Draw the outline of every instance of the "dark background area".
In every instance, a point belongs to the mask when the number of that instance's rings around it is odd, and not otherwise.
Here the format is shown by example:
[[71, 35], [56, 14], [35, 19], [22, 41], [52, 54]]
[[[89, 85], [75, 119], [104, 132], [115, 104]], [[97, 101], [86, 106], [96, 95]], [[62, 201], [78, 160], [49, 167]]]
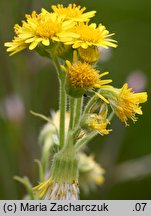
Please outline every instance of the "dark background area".
[[58, 106], [58, 82], [54, 69], [49, 61], [39, 56], [34, 52], [25, 51], [10, 57], [3, 46], [4, 42], [11, 41], [14, 35], [13, 28], [15, 23], [20, 23], [24, 18], [24, 14], [31, 13], [34, 9], [39, 13], [42, 6], [49, 11], [51, 4], [63, 3], [65, 4], [72, 3], [76, 3], [87, 7], [87, 10], [97, 10], [96, 16], [93, 20], [97, 23], [103, 23], [111, 33], [117, 33], [114, 37], [118, 42], [118, 48], [107, 52], [102, 60], [99, 64], [103, 71], [110, 70], [110, 76], [113, 80], [113, 85], [120, 88], [127, 79], [136, 90], [147, 90], [149, 97], [147, 103], [143, 105], [143, 116], [139, 116], [139, 121], [127, 128], [115, 118], [112, 125], [114, 131], [108, 136], [103, 138], [99, 136], [89, 144], [87, 152], [96, 155], [96, 158], [106, 170], [106, 183], [96, 191], [88, 195], [81, 194], [81, 199], [151, 199], [151, 117], [150, 112], [151, 106], [150, 102], [151, 72], [151, 45], [150, 41], [151, 35], [151, 17], [150, 12], [151, 4], [150, 0], [129, 0], [125, 1], [115, 0], [94, 0], [64, 1], [36, 0], [0, 0], [0, 39], [1, 43], [0, 54], [0, 199], [21, 199], [25, 192], [23, 186], [13, 180], [13, 176], [17, 175], [22, 176], [28, 176], [32, 183], [37, 182], [38, 175], [37, 168], [34, 162], [34, 158], [40, 158], [40, 148], [38, 144], [38, 133], [45, 122], [32, 116], [29, 112], [30, 109], [48, 116], [51, 110], [57, 110]]

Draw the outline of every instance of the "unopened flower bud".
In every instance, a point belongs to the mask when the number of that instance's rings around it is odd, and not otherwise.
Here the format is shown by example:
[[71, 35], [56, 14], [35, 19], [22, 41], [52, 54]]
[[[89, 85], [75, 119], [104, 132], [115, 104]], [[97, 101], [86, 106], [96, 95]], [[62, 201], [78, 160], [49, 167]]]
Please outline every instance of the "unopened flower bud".
[[100, 57], [100, 51], [99, 53], [98, 47], [94, 46], [91, 46], [86, 49], [84, 49], [80, 47], [78, 50], [79, 55], [82, 60], [91, 64], [97, 62], [97, 61]]

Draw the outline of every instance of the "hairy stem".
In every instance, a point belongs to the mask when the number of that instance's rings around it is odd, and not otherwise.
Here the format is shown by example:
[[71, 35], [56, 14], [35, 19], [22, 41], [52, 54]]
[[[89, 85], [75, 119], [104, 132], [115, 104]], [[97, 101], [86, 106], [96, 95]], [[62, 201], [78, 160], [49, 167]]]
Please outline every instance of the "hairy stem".
[[61, 69], [58, 59], [55, 55], [51, 55], [51, 58], [53, 62], [58, 75], [58, 78], [61, 79], [62, 78], [62, 74], [63, 74], [61, 70]]
[[85, 114], [89, 112], [91, 108], [94, 104], [96, 100], [96, 96], [94, 95], [87, 104], [85, 108], [84, 113]]
[[52, 57], [53, 61], [55, 65], [56, 70], [59, 78], [60, 89], [59, 96], [59, 102], [60, 118], [59, 135], [59, 144], [61, 149], [65, 144], [65, 119], [66, 105], [66, 101], [67, 97], [66, 99], [65, 84], [65, 78], [66, 76], [64, 72], [62, 71], [58, 60], [57, 57], [53, 56]]
[[75, 127], [78, 126], [82, 111], [83, 103], [83, 98], [81, 97], [82, 98], [78, 98], [77, 100], [75, 113], [76, 113], [74, 125]]
[[60, 115], [60, 121], [59, 134], [59, 138], [60, 148], [62, 148], [64, 146], [65, 142], [65, 120], [66, 104], [66, 99], [65, 84], [65, 78], [61, 78], [63, 79], [60, 79], [60, 101], [59, 105]]
[[74, 124], [74, 120], [75, 108], [75, 99], [71, 97], [70, 98], [70, 118], [69, 129], [72, 129]]
[[75, 150], [78, 151], [82, 149], [85, 145], [95, 137], [98, 133], [97, 131], [94, 131], [92, 132], [88, 135], [87, 135], [83, 138], [78, 141], [77, 142], [75, 145]]

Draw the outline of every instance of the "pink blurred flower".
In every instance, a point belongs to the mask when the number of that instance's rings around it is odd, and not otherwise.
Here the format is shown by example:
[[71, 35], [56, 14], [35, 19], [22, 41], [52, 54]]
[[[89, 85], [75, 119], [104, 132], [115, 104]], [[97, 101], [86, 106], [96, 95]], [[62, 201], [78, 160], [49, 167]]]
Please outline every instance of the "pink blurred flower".
[[126, 82], [127, 82], [130, 88], [132, 88], [134, 92], [139, 92], [145, 90], [145, 89], [147, 85], [147, 78], [144, 73], [144, 72], [137, 70], [139, 71], [135, 70], [137, 71], [132, 71], [127, 78]]
[[25, 115], [25, 109], [22, 99], [18, 96], [14, 94], [13, 96], [13, 94], [8, 96], [4, 99], [3, 104], [3, 114], [5, 118], [13, 122], [14, 122], [18, 123], [22, 121]]

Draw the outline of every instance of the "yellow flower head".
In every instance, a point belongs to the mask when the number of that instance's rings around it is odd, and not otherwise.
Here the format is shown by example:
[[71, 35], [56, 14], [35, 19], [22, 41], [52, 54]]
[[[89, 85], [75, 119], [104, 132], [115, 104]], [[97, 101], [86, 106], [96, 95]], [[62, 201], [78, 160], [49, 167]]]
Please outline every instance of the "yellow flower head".
[[108, 99], [115, 113], [123, 123], [124, 121], [126, 125], [128, 125], [127, 122], [130, 117], [135, 123], [137, 120], [135, 114], [140, 114], [141, 116], [142, 112], [141, 107], [138, 105], [147, 101], [147, 94], [146, 92], [138, 93], [134, 93], [131, 88], [128, 88], [128, 84], [126, 82], [121, 89], [113, 89], [113, 97], [109, 98]]
[[40, 14], [37, 14], [34, 10], [31, 15], [26, 15], [26, 21], [22, 21], [22, 26], [16, 25], [15, 26], [15, 32], [17, 36], [16, 36], [12, 42], [5, 43], [5, 46], [9, 48], [6, 50], [12, 54], [13, 54], [27, 47], [31, 50], [35, 48], [41, 43], [45, 46], [49, 46], [51, 42], [56, 41], [60, 41], [61, 43], [61, 37], [66, 38], [66, 37], [70, 38], [72, 36], [73, 38], [76, 34], [72, 34], [71, 30], [75, 24], [73, 21], [65, 21], [63, 18], [59, 17], [54, 13], [50, 13], [43, 9], [42, 10]]
[[81, 6], [76, 6], [76, 4], [69, 4], [68, 7], [65, 7], [61, 4], [56, 5], [58, 6], [53, 5], [52, 8], [55, 13], [59, 16], [63, 16], [66, 19], [73, 20], [78, 22], [82, 22], [89, 21], [89, 19], [93, 17], [95, 15], [96, 11], [92, 11], [84, 13], [83, 13], [86, 9], [85, 7], [81, 8]]
[[[80, 89], [84, 91], [90, 91], [94, 89], [95, 88], [99, 88], [103, 87], [107, 84], [111, 83], [113, 81], [109, 79], [105, 80], [101, 80], [102, 77], [108, 74], [108, 72], [101, 73], [97, 70], [91, 65], [85, 62], [78, 61], [77, 58], [77, 54], [75, 51], [74, 54], [73, 64], [71, 64], [71, 62], [67, 60], [66, 63], [67, 67], [62, 66], [63, 70], [67, 73], [67, 81], [70, 85], [72, 87], [75, 89]], [[102, 98], [103, 100], [107, 102], [107, 100], [101, 96], [97, 91], [96, 94], [97, 96]]]
[[58, 183], [54, 181], [51, 178], [41, 183], [37, 186], [32, 189], [37, 193], [38, 198], [48, 200], [78, 200], [79, 190], [78, 186], [78, 182], [73, 182], [72, 184], [66, 183]]
[[103, 136], [109, 134], [110, 130], [111, 131], [113, 130], [107, 129], [107, 125], [110, 124], [110, 123], [107, 117], [108, 113], [108, 105], [106, 103], [102, 103], [101, 107], [99, 111], [99, 113], [96, 113], [99, 104], [96, 106], [92, 107], [90, 113], [85, 114], [81, 120], [81, 128], [86, 129], [88, 131], [92, 130], [96, 131], [102, 135]]
[[81, 47], [84, 49], [86, 49], [91, 46], [101, 46], [105, 48], [112, 47], [117, 47], [116, 43], [117, 42], [109, 37], [115, 34], [109, 34], [109, 31], [101, 24], [97, 27], [95, 23], [93, 23], [89, 25], [86, 23], [79, 23], [73, 28], [73, 32], [78, 35], [79, 35], [79, 38], [74, 38], [70, 41], [71, 40], [66, 41], [66, 38], [62, 40], [64, 40], [65, 44], [69, 45], [73, 45], [71, 46], [76, 49], [77, 48]]
[[105, 135], [110, 134], [108, 133], [112, 130], [106, 129], [106, 128], [109, 123], [108, 119], [100, 114], [96, 115], [98, 114], [90, 114], [88, 117], [87, 123], [88, 121], [88, 126], [90, 129], [98, 131], [102, 136]]

